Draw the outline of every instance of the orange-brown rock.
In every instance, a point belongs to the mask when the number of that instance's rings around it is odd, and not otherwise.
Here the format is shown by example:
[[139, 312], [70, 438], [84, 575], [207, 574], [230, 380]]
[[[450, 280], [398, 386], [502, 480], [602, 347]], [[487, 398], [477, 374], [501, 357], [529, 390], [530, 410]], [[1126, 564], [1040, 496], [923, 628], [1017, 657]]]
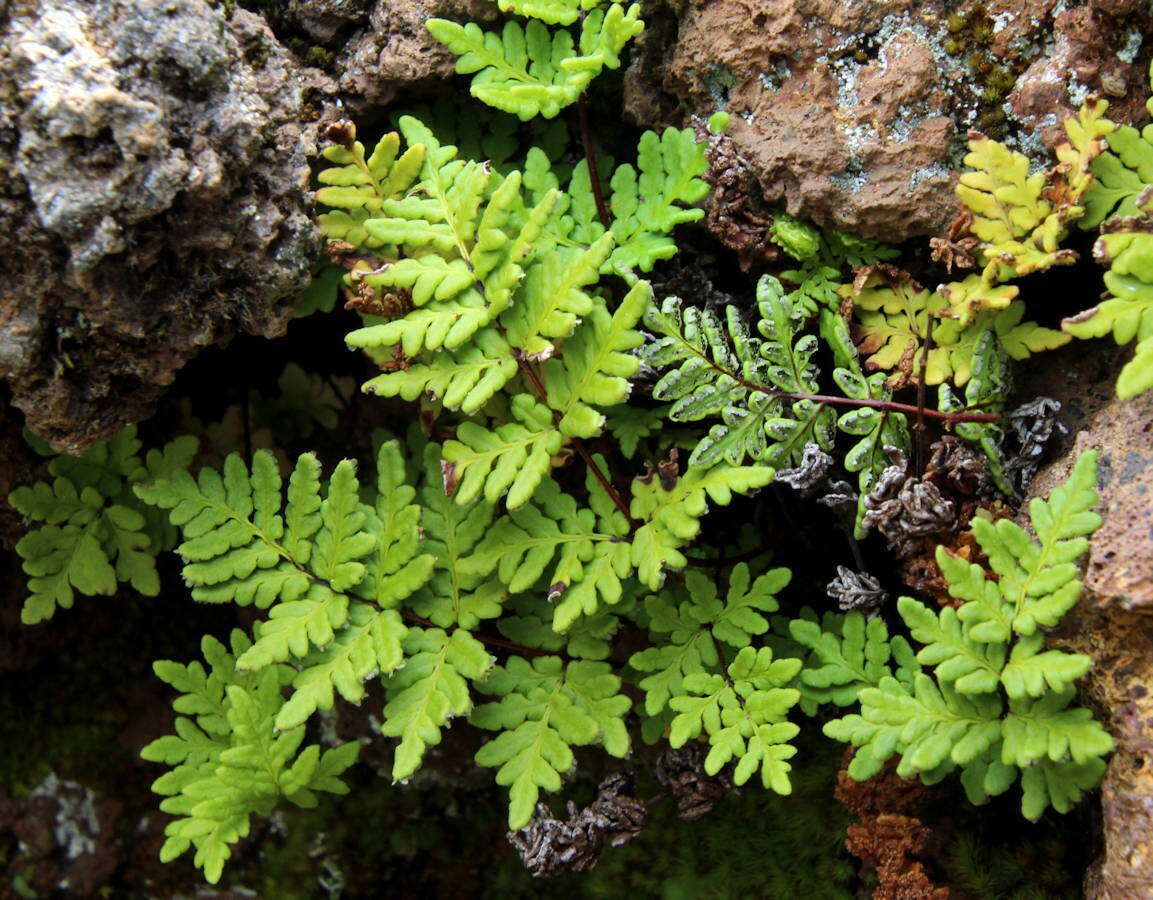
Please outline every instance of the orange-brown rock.
[[957, 208], [951, 192], [970, 128], [981, 128], [1041, 158], [1059, 135], [1059, 123], [1090, 92], [1131, 98], [1119, 104], [1122, 118], [1133, 115], [1145, 93], [1142, 61], [1149, 56], [1140, 39], [1150, 14], [1129, 3], [1058, 4], [1051, 0], [971, 0], [958, 6], [935, 0], [691, 0], [675, 24], [658, 17], [626, 82], [626, 106], [640, 122], [670, 115], [676, 104], [657, 96], [658, 88], [702, 117], [724, 108], [732, 114], [729, 130], [737, 151], [748, 160], [766, 199], [819, 223], [892, 241], [945, 231]]
[[1095, 666], [1080, 684], [1088, 699], [1117, 742], [1102, 788], [1105, 854], [1086, 882], [1086, 896], [1108, 900], [1148, 897], [1153, 875], [1153, 585], [1153, 391], [1124, 402], [1113, 397], [1114, 371], [1102, 371], [1102, 361], [1116, 356], [1103, 343], [1059, 354], [1045, 379], [1048, 390], [1066, 401], [1075, 427], [1070, 452], [1040, 473], [1031, 490], [1042, 497], [1064, 479], [1080, 451], [1098, 448], [1100, 509], [1104, 522], [1092, 540], [1081, 601], [1062, 623], [1059, 640], [1066, 648], [1092, 656]]

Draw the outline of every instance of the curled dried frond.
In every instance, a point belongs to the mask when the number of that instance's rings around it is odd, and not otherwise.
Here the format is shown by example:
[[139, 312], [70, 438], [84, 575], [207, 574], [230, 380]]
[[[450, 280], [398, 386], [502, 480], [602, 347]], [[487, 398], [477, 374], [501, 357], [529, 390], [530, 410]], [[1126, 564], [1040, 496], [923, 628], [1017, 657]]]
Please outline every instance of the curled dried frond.
[[623, 772], [607, 777], [600, 785], [597, 797], [590, 805], [578, 811], [574, 803], [568, 802], [568, 817], [565, 821], [554, 818], [545, 803], [538, 804], [536, 814], [526, 827], [517, 832], [510, 832], [508, 837], [533, 877], [548, 877], [568, 871], [584, 871], [594, 868], [605, 846], [620, 847], [634, 839], [647, 824], [648, 811], [644, 803], [631, 795], [632, 778]]
[[732, 779], [726, 770], [722, 770], [715, 775], [709, 775], [704, 768], [704, 755], [699, 744], [691, 743], [682, 747], [666, 749], [657, 760], [655, 774], [659, 784], [677, 800], [679, 818], [686, 820], [695, 820], [711, 812], [733, 789]]
[[878, 580], [867, 572], [856, 572], [844, 566], [837, 566], [837, 577], [831, 581], [827, 588], [828, 596], [837, 602], [839, 608], [843, 611], [859, 610], [874, 611], [880, 608], [888, 598], [888, 593], [882, 589]]

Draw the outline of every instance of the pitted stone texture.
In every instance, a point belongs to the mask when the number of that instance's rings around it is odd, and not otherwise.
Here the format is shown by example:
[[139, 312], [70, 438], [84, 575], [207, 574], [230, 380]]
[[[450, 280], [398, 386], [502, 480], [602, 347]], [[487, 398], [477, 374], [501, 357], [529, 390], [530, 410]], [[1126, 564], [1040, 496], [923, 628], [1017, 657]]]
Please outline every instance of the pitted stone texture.
[[1102, 786], [1101, 798], [1105, 853], [1086, 880], [1086, 896], [1103, 900], [1122, 900], [1147, 896], [1153, 876], [1153, 501], [1153, 391], [1125, 401], [1113, 397], [1115, 374], [1132, 349], [1116, 350], [1102, 341], [1058, 351], [1043, 372], [1027, 377], [1027, 388], [1054, 396], [1066, 403], [1066, 419], [1072, 427], [1068, 452], [1039, 473], [1030, 490], [1035, 496], [1046, 496], [1065, 479], [1078, 455], [1089, 448], [1098, 450], [1101, 527], [1093, 536], [1085, 564], [1085, 589], [1078, 605], [1065, 617], [1054, 640], [1068, 649], [1091, 656], [1094, 665], [1079, 686], [1117, 743]]
[[282, 333], [320, 245], [306, 206], [313, 128], [301, 122], [307, 76], [273, 37], [260, 17], [239, 9], [229, 18], [203, 0], [96, 0], [49, 0], [15, 5], [0, 37], [0, 266], [7, 276], [0, 308], [0, 370], [31, 427], [61, 449], [74, 451], [150, 414], [153, 402], [183, 363], [205, 346], [241, 330], [271, 337]]
[[[723, 108], [733, 115], [728, 132], [756, 175], [766, 199], [822, 224], [892, 241], [943, 231], [957, 212], [952, 190], [969, 130], [978, 126], [1043, 160], [1060, 131], [1051, 127], [1073, 111], [1087, 93], [1126, 93], [1134, 99], [1120, 104], [1119, 117], [1127, 121], [1146, 94], [1141, 30], [1149, 25], [1149, 10], [1125, 2], [1082, 4], [1044, 0], [972, 0], [957, 7], [935, 0], [690, 0], [672, 28], [666, 16], [656, 15], [657, 31], [647, 37], [626, 82], [627, 107], [635, 119], [649, 125], [654, 117], [671, 118], [677, 101], [703, 117]], [[1063, 76], [1058, 91], [1049, 90], [1052, 73], [1070, 60], [1078, 61], [1080, 74]]]
[[356, 34], [337, 55], [334, 70], [338, 72], [341, 96], [356, 110], [365, 109], [376, 112], [395, 101], [400, 93], [415, 85], [429, 87], [445, 83], [452, 77], [457, 57], [432, 37], [424, 26], [429, 18], [438, 17], [483, 23], [494, 21], [497, 10], [495, 4], [486, 0], [382, 0], [374, 6], [366, 29]]

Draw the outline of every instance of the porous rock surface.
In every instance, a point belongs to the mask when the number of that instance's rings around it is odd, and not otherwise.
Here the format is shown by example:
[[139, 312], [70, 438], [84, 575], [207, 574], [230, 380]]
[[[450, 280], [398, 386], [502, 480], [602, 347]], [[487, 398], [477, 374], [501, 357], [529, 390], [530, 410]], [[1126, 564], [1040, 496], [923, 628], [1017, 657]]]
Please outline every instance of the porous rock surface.
[[6, 277], [0, 305], [0, 371], [30, 426], [61, 449], [74, 451], [150, 414], [153, 402], [178, 369], [201, 348], [241, 330], [270, 337], [282, 333], [320, 245], [306, 207], [314, 127], [302, 123], [307, 75], [300, 70], [260, 17], [239, 9], [230, 16], [202, 0], [47, 0], [14, 4], [0, 34], [0, 266]]
[[1115, 354], [1099, 342], [1088, 353], [1084, 347], [1060, 350], [1039, 386], [1066, 403], [1066, 418], [1072, 426], [1068, 452], [1040, 472], [1031, 489], [1035, 496], [1045, 496], [1065, 479], [1081, 451], [1098, 449], [1101, 528], [1094, 534], [1086, 562], [1085, 589], [1078, 605], [1062, 621], [1058, 639], [1068, 649], [1091, 656], [1095, 665], [1079, 683], [1095, 712], [1117, 742], [1101, 790], [1105, 852], [1086, 880], [1086, 896], [1100, 900], [1123, 900], [1147, 896], [1153, 879], [1153, 599], [1153, 394], [1148, 392], [1126, 401], [1112, 396], [1117, 358], [1127, 358], [1128, 349]]
[[[445, 82], [453, 73], [456, 57], [428, 33], [424, 23], [431, 17], [442, 17], [461, 21], [488, 22], [494, 19], [498, 8], [488, 0], [380, 0], [372, 8], [366, 27], [354, 33], [346, 43], [337, 49], [333, 69], [338, 78], [341, 98], [354, 109], [380, 113], [383, 107], [394, 102], [402, 91], [416, 85], [426, 89]], [[303, 4], [330, 3], [334, 0], [300, 0]]]
[[645, 16], [651, 22], [626, 83], [626, 109], [641, 123], [676, 118], [680, 105], [703, 117], [723, 108], [733, 116], [728, 133], [756, 176], [767, 201], [783, 201], [790, 212], [832, 226], [891, 241], [943, 231], [957, 212], [952, 189], [969, 130], [980, 129], [1042, 159], [1062, 134], [1060, 123], [1092, 92], [1112, 99], [1114, 116], [1125, 122], [1137, 113], [1145, 94], [1144, 63], [1150, 54], [1142, 42], [1151, 20], [1148, 5], [1128, 0], [969, 0], [961, 4], [932, 0], [691, 0], [678, 12]]

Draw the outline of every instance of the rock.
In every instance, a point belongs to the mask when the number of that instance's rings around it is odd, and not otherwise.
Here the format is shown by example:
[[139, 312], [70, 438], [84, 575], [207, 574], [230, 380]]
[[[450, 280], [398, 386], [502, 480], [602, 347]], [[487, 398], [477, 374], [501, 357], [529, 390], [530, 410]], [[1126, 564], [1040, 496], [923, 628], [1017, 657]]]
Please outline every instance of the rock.
[[[1135, 114], [1145, 96], [1143, 36], [1151, 16], [1136, 4], [1101, 2], [1077, 5], [1046, 0], [971, 0], [957, 7], [933, 0], [690, 0], [676, 22], [658, 11], [626, 80], [626, 109], [638, 123], [671, 118], [678, 103], [702, 118], [721, 108], [733, 114], [728, 134], [750, 165], [767, 200], [783, 202], [789, 212], [827, 225], [893, 241], [944, 231], [957, 211], [951, 188], [963, 156], [965, 135], [975, 127], [1044, 159], [1060, 132], [1059, 123], [1091, 91], [1133, 98], [1118, 106], [1122, 121]], [[1079, 75], [1064, 70], [1071, 62], [1080, 66]]]
[[1117, 743], [1101, 790], [1105, 854], [1086, 884], [1087, 896], [1109, 900], [1147, 896], [1153, 880], [1153, 672], [1153, 482], [1153, 391], [1125, 401], [1112, 396], [1117, 367], [1102, 363], [1127, 358], [1128, 350], [1115, 353], [1098, 341], [1090, 350], [1079, 343], [1055, 355], [1042, 389], [1066, 401], [1073, 426], [1069, 451], [1037, 475], [1031, 493], [1043, 497], [1066, 478], [1073, 462], [1083, 450], [1098, 448], [1101, 527], [1094, 535], [1088, 555], [1083, 598], [1060, 625], [1059, 642], [1068, 649], [1090, 655], [1095, 665], [1079, 685]]
[[230, 17], [204, 0], [95, 0], [48, 0], [16, 5], [2, 35], [0, 59], [0, 269], [10, 274], [0, 306], [0, 371], [31, 428], [63, 450], [75, 451], [149, 415], [154, 401], [179, 368], [203, 347], [240, 330], [269, 337], [282, 333], [320, 246], [306, 204], [314, 128], [303, 121], [309, 73], [296, 64], [259, 17], [239, 8]]
[[424, 23], [431, 17], [443, 17], [461, 21], [489, 22], [495, 18], [496, 6], [485, 0], [389, 0], [375, 4], [366, 30], [355, 36], [336, 57], [335, 71], [339, 72], [340, 95], [354, 108], [378, 111], [396, 100], [401, 91], [414, 85], [426, 87], [452, 77], [457, 57], [445, 48], [428, 33]]
[[352, 26], [360, 24], [367, 19], [370, 5], [369, 0], [289, 0], [286, 14], [304, 30], [309, 36], [321, 44], [329, 44], [343, 31]]

